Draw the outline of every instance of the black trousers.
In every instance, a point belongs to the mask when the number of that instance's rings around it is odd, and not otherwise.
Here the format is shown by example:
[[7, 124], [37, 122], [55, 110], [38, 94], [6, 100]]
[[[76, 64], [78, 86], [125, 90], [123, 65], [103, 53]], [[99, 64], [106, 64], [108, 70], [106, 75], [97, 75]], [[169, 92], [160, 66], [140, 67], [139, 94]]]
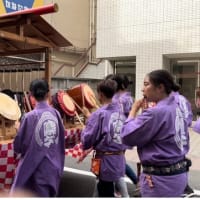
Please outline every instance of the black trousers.
[[99, 180], [98, 184], [97, 185], [97, 186], [99, 197], [115, 197], [114, 194], [114, 186], [113, 182], [103, 181], [104, 180]]

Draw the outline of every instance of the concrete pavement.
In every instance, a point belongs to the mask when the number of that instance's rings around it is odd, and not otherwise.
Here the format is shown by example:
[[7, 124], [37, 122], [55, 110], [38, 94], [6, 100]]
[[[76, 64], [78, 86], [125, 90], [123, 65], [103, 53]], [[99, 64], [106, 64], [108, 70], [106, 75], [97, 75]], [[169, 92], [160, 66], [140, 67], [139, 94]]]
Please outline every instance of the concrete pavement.
[[200, 172], [200, 134], [197, 133], [193, 131], [192, 130], [190, 127], [190, 150], [188, 154], [188, 157], [191, 158], [192, 162], [191, 170], [199, 170]]

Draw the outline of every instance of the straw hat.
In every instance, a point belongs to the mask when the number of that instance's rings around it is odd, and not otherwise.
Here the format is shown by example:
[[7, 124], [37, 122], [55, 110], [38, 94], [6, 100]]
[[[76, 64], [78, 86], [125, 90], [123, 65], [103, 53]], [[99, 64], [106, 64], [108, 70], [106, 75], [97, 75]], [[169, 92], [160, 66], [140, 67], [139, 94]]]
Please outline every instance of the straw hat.
[[0, 92], [0, 115], [1, 115], [6, 118], [12, 120], [18, 120], [21, 116], [21, 112], [19, 107], [17, 103], [17, 102], [7, 95], [3, 93]]

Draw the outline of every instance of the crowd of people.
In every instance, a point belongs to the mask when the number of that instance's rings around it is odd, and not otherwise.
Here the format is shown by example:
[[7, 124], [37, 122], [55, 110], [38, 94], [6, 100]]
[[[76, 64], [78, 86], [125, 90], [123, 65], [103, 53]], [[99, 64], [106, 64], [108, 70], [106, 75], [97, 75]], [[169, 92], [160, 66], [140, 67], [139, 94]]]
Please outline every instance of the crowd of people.
[[[193, 116], [190, 103], [187, 99], [178, 92], [180, 88], [175, 82], [171, 74], [166, 70], [153, 70], [144, 77], [144, 82], [142, 90], [142, 98], [134, 101], [128, 89], [129, 81], [126, 76], [110, 74], [97, 84], [97, 91], [98, 99], [102, 106], [92, 113], [87, 108], [83, 108], [83, 112], [87, 118], [85, 126], [81, 134], [81, 141], [83, 146], [83, 150], [93, 149], [93, 157], [91, 161], [94, 168], [97, 179], [96, 192], [98, 197], [115, 197], [118, 191], [122, 197], [129, 197], [126, 183], [124, 178], [127, 175], [139, 189], [142, 197], [181, 197], [188, 186], [188, 172], [191, 164], [190, 160], [186, 158], [189, 148], [190, 141], [188, 128], [191, 126]], [[19, 130], [14, 142], [14, 149], [21, 157], [11, 190], [11, 194], [20, 189], [28, 191], [39, 197], [55, 197], [58, 192], [59, 185], [62, 175], [65, 157], [64, 152], [64, 128], [61, 117], [58, 111], [47, 104], [49, 89], [48, 83], [44, 80], [34, 80], [30, 85], [30, 92], [35, 98], [37, 102], [35, 109], [25, 114], [21, 120]], [[131, 149], [136, 147], [143, 171], [138, 178], [135, 173], [126, 161], [125, 153], [127, 149]], [[197, 121], [193, 129], [200, 134], [200, 122]], [[144, 102], [147, 103], [144, 107]]]

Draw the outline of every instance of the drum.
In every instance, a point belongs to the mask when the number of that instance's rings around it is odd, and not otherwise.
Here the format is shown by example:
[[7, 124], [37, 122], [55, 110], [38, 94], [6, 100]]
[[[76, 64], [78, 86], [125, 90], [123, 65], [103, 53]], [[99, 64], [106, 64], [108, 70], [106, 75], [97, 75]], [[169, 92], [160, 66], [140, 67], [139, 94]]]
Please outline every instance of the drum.
[[7, 95], [2, 93], [0, 93], [0, 140], [10, 139], [15, 137], [16, 134], [15, 123], [21, 116], [21, 111], [16, 101]]
[[[25, 97], [24, 98], [24, 103], [25, 111], [28, 112], [29, 112], [31, 108], [32, 111], [35, 107], [37, 103], [34, 97], [30, 94], [26, 95], [26, 97], [27, 97], [29, 102], [28, 103]], [[30, 109], [29, 107], [30, 104]]]
[[77, 104], [82, 108], [84, 106], [90, 109], [93, 108], [95, 108], [97, 104], [96, 103], [95, 98], [96, 100], [95, 95], [93, 91], [88, 84], [83, 83], [78, 85], [77, 85], [73, 87], [72, 88], [67, 90], [67, 94], [68, 93], [70, 97], [72, 97]]
[[66, 92], [62, 91], [58, 91], [57, 93], [52, 96], [52, 103], [53, 107], [59, 111], [62, 117], [64, 117], [64, 115], [67, 115], [69, 117], [75, 116], [75, 113], [76, 109], [74, 104], [71, 98]]
[[[30, 106], [30, 108], [29, 110], [29, 107], [25, 97], [24, 98], [25, 111], [28, 112], [30, 111], [31, 108], [32, 111], [34, 109], [37, 104], [37, 102], [35, 98], [33, 98], [35, 97], [30, 94], [27, 95], [27, 96]], [[51, 104], [51, 103], [49, 99], [48, 98], [47, 102], [50, 106]]]
[[16, 136], [17, 132], [16, 128], [15, 127], [15, 121], [7, 119], [2, 116], [0, 116], [0, 141], [6, 140], [8, 139], [12, 139]]
[[32, 95], [29, 95], [29, 101], [32, 108], [33, 109], [34, 109], [37, 103], [35, 99]]
[[19, 119], [21, 116], [21, 112], [19, 107], [16, 101], [7, 95], [2, 93], [0, 93], [0, 115], [1, 115], [6, 118], [10, 120], [14, 120], [14, 121]]

